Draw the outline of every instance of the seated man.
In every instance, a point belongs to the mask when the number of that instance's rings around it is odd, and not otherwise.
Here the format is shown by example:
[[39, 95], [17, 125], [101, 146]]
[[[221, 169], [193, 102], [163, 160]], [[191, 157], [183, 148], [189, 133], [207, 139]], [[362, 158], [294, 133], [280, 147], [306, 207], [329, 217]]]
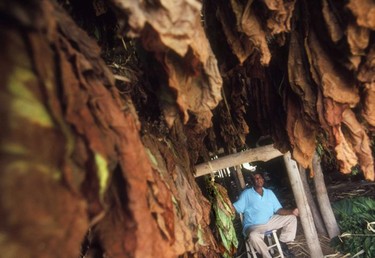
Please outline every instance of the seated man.
[[285, 257], [294, 257], [293, 253], [288, 248], [286, 243], [294, 240], [296, 234], [297, 224], [296, 216], [298, 216], [299, 212], [297, 208], [292, 210], [284, 209], [272, 191], [263, 187], [264, 183], [263, 173], [255, 172], [252, 177], [253, 187], [245, 190], [241, 194], [239, 198], [233, 205], [238, 213], [243, 213], [244, 217], [243, 226], [244, 224], [243, 233], [247, 236], [249, 236], [249, 240], [252, 246], [265, 258], [270, 258], [271, 256], [264, 241], [264, 233], [270, 230], [282, 228], [279, 239]]

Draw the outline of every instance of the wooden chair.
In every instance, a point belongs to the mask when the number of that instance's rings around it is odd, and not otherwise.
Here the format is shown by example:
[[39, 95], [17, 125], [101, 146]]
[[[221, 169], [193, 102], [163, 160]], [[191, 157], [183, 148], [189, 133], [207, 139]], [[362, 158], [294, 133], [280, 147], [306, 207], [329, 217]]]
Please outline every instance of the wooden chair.
[[[277, 233], [277, 230], [272, 230], [265, 232], [264, 236], [266, 244], [268, 245], [268, 249], [272, 257], [277, 258], [285, 258], [284, 257]], [[257, 252], [251, 244], [248, 238], [245, 240], [246, 244], [247, 257], [250, 258], [257, 258]]]

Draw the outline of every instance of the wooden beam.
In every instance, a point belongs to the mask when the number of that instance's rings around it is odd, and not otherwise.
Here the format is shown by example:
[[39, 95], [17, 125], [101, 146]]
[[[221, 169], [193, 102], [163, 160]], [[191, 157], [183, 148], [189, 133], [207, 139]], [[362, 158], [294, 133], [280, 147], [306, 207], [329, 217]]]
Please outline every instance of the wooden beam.
[[328, 236], [325, 227], [323, 220], [312, 194], [310, 190], [310, 188], [306, 175], [306, 169], [300, 165], [298, 166], [300, 173], [300, 175], [307, 199], [308, 204], [310, 207], [314, 222], [317, 232], [320, 235]]
[[292, 188], [297, 206], [299, 210], [301, 222], [308, 247], [310, 251], [310, 258], [319, 258], [323, 257], [323, 253], [320, 244], [317, 232], [314, 223], [311, 211], [309, 206], [307, 200], [305, 192], [300, 175], [297, 164], [291, 157], [290, 151], [284, 155], [284, 160]]
[[319, 205], [323, 220], [325, 224], [330, 239], [340, 234], [340, 230], [337, 223], [328, 195], [321, 166], [320, 159], [319, 155], [315, 151], [312, 164], [313, 165], [313, 169], [315, 173], [314, 177], [314, 181], [316, 192], [317, 200]]
[[238, 165], [249, 162], [260, 161], [266, 161], [284, 155], [280, 151], [274, 148], [272, 144], [256, 148], [229, 155], [204, 163], [200, 164], [196, 166], [196, 172], [195, 177], [197, 177], [205, 175], [218, 170]]

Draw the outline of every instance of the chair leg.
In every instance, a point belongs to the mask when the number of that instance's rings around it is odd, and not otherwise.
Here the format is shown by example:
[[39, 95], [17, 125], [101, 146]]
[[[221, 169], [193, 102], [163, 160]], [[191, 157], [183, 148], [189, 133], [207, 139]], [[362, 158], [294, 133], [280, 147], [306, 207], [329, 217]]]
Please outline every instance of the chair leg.
[[274, 239], [279, 253], [281, 258], [284, 258], [283, 252], [281, 246], [277, 235], [277, 231], [275, 230], [273, 230], [272, 233]]
[[248, 258], [257, 258], [256, 252], [254, 248], [251, 244], [247, 238], [246, 243], [247, 255]]

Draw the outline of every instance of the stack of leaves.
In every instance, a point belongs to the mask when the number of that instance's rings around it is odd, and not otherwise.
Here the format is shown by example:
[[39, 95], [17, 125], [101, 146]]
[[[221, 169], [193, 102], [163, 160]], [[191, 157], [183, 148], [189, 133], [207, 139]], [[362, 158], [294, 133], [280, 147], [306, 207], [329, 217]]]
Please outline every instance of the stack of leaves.
[[233, 219], [235, 218], [235, 211], [228, 196], [227, 191], [224, 187], [212, 181], [208, 183], [210, 189], [211, 195], [211, 201], [213, 209], [215, 216], [215, 224], [218, 234], [220, 245], [220, 250], [224, 258], [232, 257], [235, 252], [238, 245], [238, 241], [233, 223]]
[[363, 250], [365, 253], [365, 257], [375, 257], [375, 231], [372, 226], [375, 220], [375, 200], [368, 197], [357, 197], [359, 198], [348, 199], [344, 199], [337, 202], [332, 206], [340, 228], [343, 233], [339, 237], [332, 240], [332, 245], [341, 252], [355, 254]]

